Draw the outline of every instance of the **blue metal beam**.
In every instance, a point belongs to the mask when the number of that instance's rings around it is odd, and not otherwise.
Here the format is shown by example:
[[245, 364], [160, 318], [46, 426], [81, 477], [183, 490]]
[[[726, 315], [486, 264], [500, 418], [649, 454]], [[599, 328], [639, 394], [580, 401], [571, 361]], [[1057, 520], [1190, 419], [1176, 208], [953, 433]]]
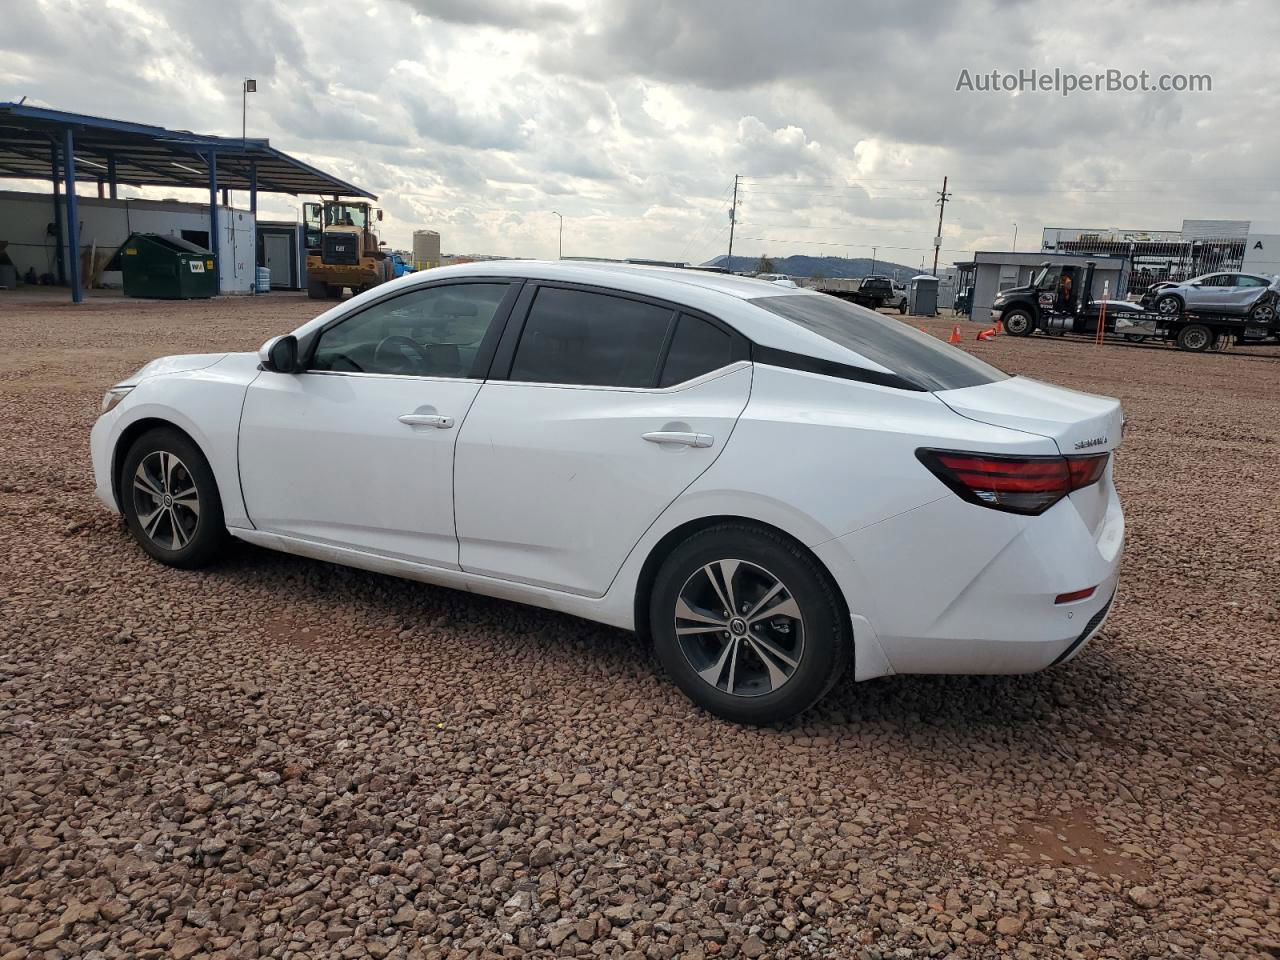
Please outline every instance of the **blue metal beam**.
[[66, 189], [67, 242], [70, 260], [69, 273], [72, 290], [72, 301], [77, 304], [83, 302], [83, 292], [81, 285], [79, 255], [78, 213], [75, 176], [74, 135], [72, 128], [68, 126], [63, 132], [64, 170]]
[[63, 245], [61, 188], [60, 182], [61, 172], [59, 158], [59, 149], [56, 140], [51, 140], [50, 148], [51, 166], [51, 177], [53, 185], [53, 224], [55, 244], [56, 278], [59, 284], [66, 284], [66, 271], [64, 249]]
[[210, 150], [207, 154], [207, 160], [209, 175], [209, 189], [210, 247], [213, 253], [215, 262], [215, 290], [221, 295], [220, 273], [221, 269], [221, 259], [219, 253], [218, 212], [217, 155], [216, 151]]
[[114, 152], [107, 154], [107, 163], [109, 187], [109, 197], [114, 200], [118, 198], [118, 185], [116, 169], [116, 162]]

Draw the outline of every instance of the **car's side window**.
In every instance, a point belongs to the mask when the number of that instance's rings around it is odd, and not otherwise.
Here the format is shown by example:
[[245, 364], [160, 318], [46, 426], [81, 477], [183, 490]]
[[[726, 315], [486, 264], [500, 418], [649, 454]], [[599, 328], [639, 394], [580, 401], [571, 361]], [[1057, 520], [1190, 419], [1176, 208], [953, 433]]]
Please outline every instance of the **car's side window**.
[[520, 337], [509, 377], [510, 381], [621, 387], [654, 387], [661, 353], [674, 312], [669, 308], [612, 295], [544, 286], [536, 294]]
[[1237, 275], [1235, 285], [1241, 287], [1262, 287], [1268, 285], [1266, 281], [1261, 278], [1248, 275]]
[[478, 375], [474, 368], [481, 343], [509, 289], [508, 282], [455, 284], [415, 290], [374, 305], [322, 332], [308, 368], [315, 371], [346, 372], [464, 378]]
[[720, 368], [732, 362], [734, 350], [732, 337], [728, 333], [709, 322], [698, 317], [681, 314], [663, 369], [659, 384], [664, 387], [684, 382]]

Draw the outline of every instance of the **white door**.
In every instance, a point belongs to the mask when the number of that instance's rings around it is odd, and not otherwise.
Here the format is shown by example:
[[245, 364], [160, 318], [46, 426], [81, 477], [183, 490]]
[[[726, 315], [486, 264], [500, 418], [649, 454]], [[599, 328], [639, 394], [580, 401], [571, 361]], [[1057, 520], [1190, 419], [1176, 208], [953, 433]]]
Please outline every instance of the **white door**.
[[293, 281], [292, 272], [292, 259], [291, 255], [292, 243], [289, 235], [267, 233], [263, 235], [263, 244], [264, 264], [270, 272], [271, 286], [277, 288], [288, 288]]
[[453, 450], [460, 428], [479, 389], [488, 358], [482, 348], [490, 328], [501, 321], [512, 297], [508, 283], [488, 282], [425, 287], [377, 303], [340, 320], [321, 334], [305, 374], [262, 373], [248, 389], [241, 421], [239, 451], [242, 488], [251, 522], [262, 530], [456, 569], [457, 543], [453, 514]]
[[742, 338], [707, 320], [653, 304], [586, 291], [543, 286], [533, 300], [507, 380], [491, 380], [482, 387], [460, 434], [456, 456], [456, 513], [461, 567], [466, 571], [596, 596], [604, 594], [632, 547], [664, 509], [720, 455], [748, 399], [752, 372]]

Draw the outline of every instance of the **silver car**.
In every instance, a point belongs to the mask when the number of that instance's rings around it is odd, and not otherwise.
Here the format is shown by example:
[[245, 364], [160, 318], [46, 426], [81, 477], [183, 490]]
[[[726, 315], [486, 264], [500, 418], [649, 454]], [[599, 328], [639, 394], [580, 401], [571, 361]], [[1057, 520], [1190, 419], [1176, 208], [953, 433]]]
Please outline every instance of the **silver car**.
[[1274, 298], [1268, 296], [1262, 304], [1258, 302], [1268, 290], [1277, 290], [1277, 280], [1263, 275], [1223, 272], [1209, 274], [1155, 289], [1151, 294], [1154, 310], [1160, 314], [1172, 317], [1185, 312], [1205, 312], [1247, 315], [1260, 322], [1271, 322], [1275, 314]]

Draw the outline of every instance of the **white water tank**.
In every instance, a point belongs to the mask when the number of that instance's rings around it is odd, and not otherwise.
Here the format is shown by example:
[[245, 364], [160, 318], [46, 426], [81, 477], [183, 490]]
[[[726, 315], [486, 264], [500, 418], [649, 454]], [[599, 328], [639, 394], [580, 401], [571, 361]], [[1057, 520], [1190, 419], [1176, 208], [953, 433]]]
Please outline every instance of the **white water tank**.
[[440, 235], [437, 231], [429, 230], [416, 230], [413, 234], [413, 245], [412, 256], [415, 270], [424, 270], [439, 266], [441, 258], [441, 242]]

